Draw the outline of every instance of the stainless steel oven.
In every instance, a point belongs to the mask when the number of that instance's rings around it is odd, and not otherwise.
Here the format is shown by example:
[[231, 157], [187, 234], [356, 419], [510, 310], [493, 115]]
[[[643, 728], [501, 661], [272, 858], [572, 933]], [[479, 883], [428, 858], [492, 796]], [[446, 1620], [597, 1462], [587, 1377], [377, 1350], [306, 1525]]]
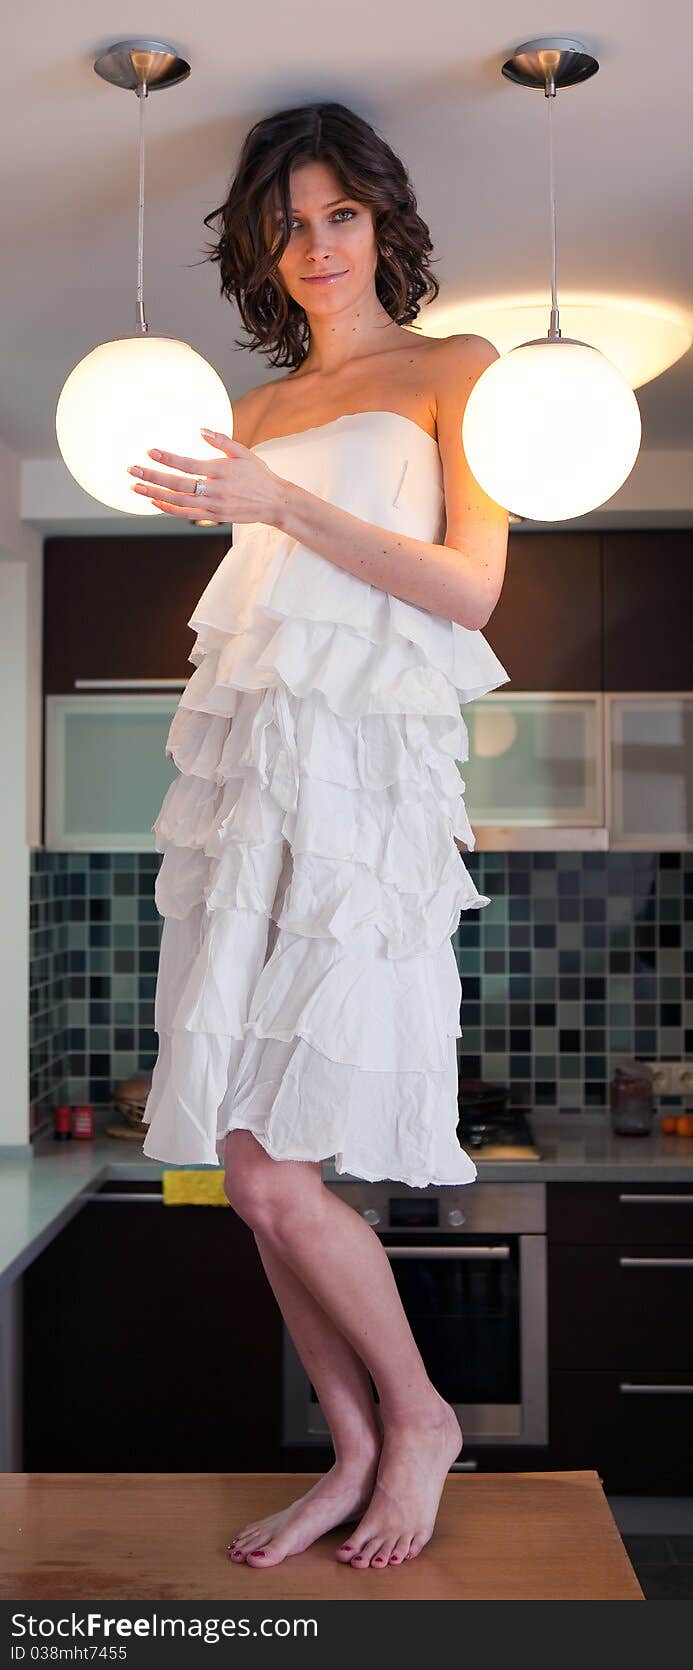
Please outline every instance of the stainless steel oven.
[[[434, 1386], [456, 1409], [466, 1445], [540, 1445], [548, 1443], [547, 1312], [545, 1185], [519, 1182], [506, 1184], [477, 1181], [471, 1185], [415, 1190], [396, 1184], [339, 1180], [328, 1185], [372, 1225], [387, 1253], [407, 1317]], [[330, 1434], [314, 1390], [284, 1325], [282, 1445], [324, 1444]], [[476, 1465], [462, 1460], [455, 1467]]]

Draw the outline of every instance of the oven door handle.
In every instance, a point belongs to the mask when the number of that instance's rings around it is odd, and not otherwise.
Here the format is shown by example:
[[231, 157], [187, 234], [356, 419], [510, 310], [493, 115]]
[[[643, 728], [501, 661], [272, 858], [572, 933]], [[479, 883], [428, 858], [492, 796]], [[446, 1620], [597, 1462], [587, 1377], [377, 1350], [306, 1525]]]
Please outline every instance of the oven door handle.
[[472, 1246], [468, 1245], [454, 1246], [410, 1246], [384, 1245], [384, 1250], [388, 1257], [417, 1259], [423, 1257], [441, 1259], [465, 1259], [480, 1258], [498, 1260], [505, 1260], [510, 1258], [510, 1248], [506, 1243], [492, 1246]]

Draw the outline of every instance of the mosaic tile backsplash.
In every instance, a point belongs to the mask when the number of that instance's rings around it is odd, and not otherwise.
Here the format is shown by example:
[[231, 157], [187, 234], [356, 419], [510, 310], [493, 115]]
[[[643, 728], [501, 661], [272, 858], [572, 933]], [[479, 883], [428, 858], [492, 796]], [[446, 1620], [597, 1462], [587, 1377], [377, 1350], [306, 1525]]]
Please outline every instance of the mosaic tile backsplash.
[[[465, 853], [465, 862], [478, 888], [492, 898], [488, 907], [464, 913], [455, 943], [463, 991], [459, 1047], [464, 1075], [511, 1084], [513, 1105], [568, 1113], [608, 1110], [610, 1075], [623, 1057], [685, 1059], [693, 1051], [693, 853]], [[109, 1104], [114, 1084], [139, 1069], [152, 1069], [158, 1047], [152, 1021], [161, 924], [152, 892], [160, 854], [66, 853], [34, 849], [31, 856], [30, 1003], [32, 1136], [51, 1125], [55, 1102]], [[659, 1100], [678, 1106], [678, 1097]]]

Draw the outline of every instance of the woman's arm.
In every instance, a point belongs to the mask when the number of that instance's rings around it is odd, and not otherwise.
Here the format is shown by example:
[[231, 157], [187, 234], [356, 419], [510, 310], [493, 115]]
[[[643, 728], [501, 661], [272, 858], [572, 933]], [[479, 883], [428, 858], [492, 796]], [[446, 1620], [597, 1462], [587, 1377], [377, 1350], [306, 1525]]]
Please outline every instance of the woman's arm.
[[419, 607], [471, 629], [484, 628], [500, 596], [507, 554], [508, 513], [485, 495], [468, 468], [460, 431], [466, 400], [477, 377], [498, 355], [493, 345], [479, 336], [455, 336], [439, 341], [437, 392], [438, 441], [443, 468], [447, 523], [445, 544], [429, 543], [372, 525], [294, 483], [279, 478], [273, 525], [356, 577]]

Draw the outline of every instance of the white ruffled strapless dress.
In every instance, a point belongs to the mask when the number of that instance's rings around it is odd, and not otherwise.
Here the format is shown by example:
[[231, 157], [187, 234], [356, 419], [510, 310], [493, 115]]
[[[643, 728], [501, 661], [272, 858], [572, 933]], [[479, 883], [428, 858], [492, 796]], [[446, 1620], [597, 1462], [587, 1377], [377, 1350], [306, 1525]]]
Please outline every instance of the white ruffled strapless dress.
[[[461, 984], [452, 940], [462, 911], [491, 902], [475, 888], [454, 838], [474, 849], [458, 764], [468, 757], [468, 735], [460, 707], [505, 682], [509, 676], [483, 636], [372, 587], [271, 526], [243, 523], [187, 623], [197, 633], [189, 658], [195, 667], [169, 728], [166, 751], [180, 773], [169, 787], [153, 828], [161, 860], [154, 895], [163, 923], [154, 1016], [160, 1046], [146, 1106], [144, 1154], [170, 1163], [216, 1165], [226, 1132], [246, 1127], [274, 1159], [312, 1161], [334, 1157], [337, 1172], [417, 1186], [471, 1183], [478, 1170], [457, 1139]], [[364, 411], [255, 446], [279, 475], [373, 524], [429, 542], [444, 540], [446, 512], [438, 444], [415, 421], [390, 411]]]

